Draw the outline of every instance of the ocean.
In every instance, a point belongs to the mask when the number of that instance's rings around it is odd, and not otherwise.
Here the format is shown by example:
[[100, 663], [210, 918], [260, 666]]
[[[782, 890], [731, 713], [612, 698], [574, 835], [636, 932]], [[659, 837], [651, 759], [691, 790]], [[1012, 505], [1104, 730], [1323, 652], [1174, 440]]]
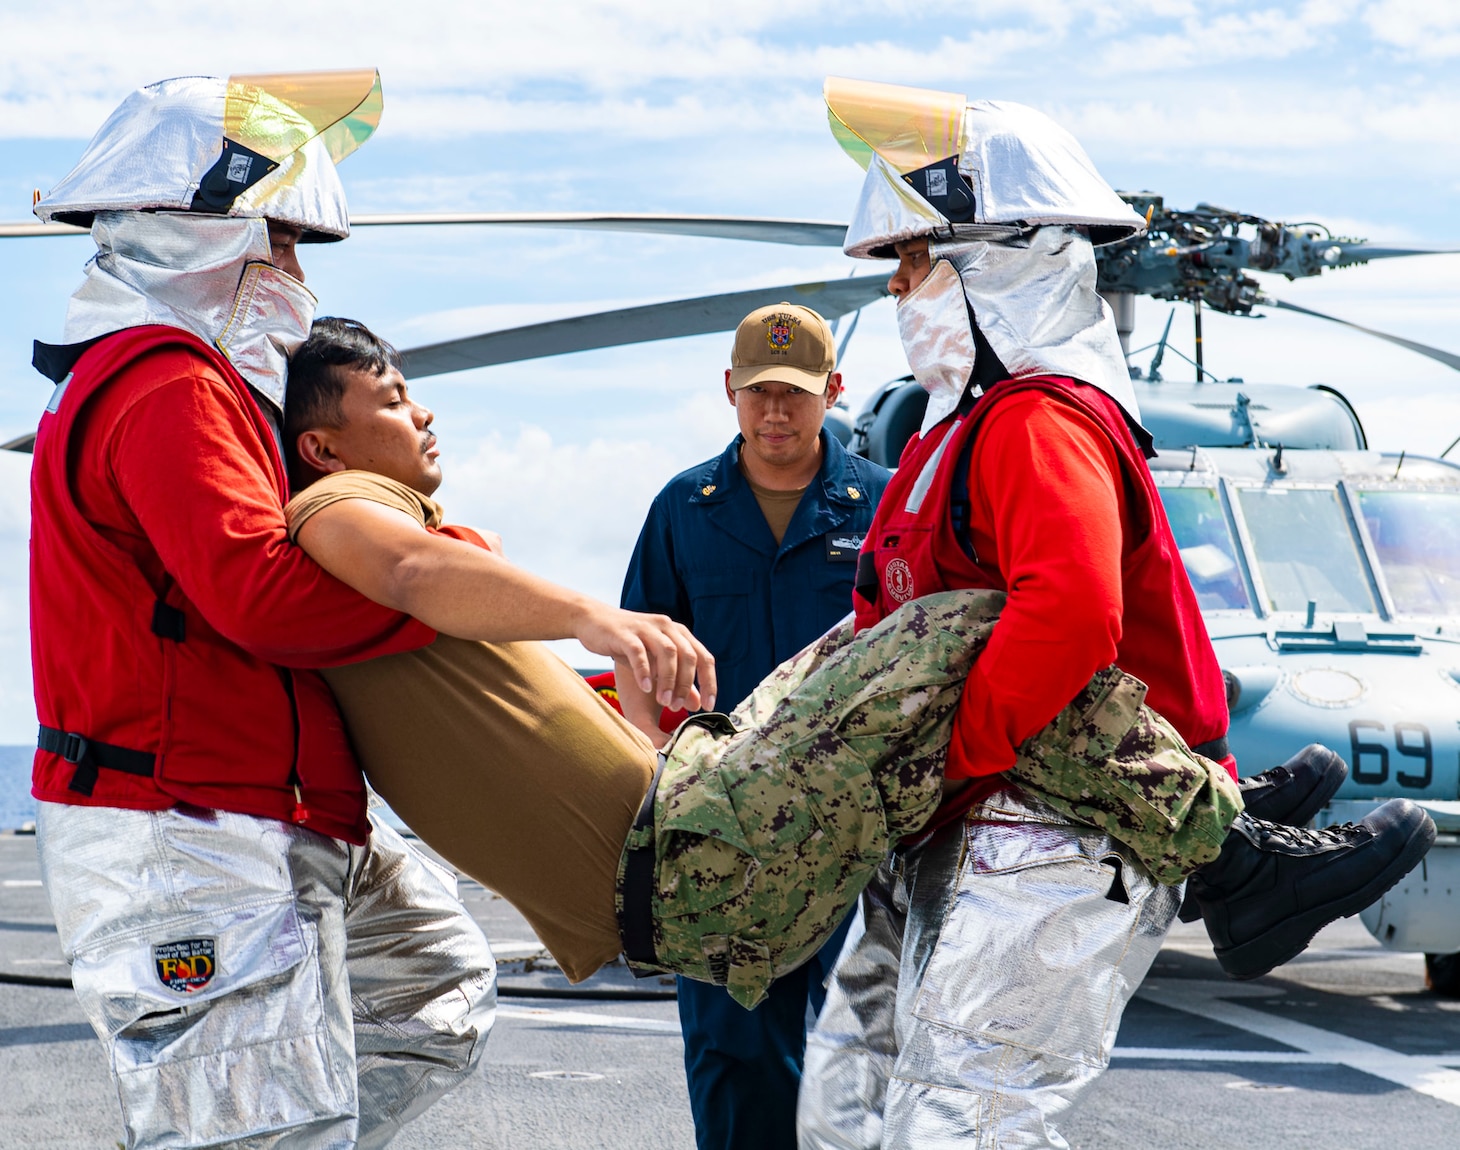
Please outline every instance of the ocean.
[[16, 829], [27, 823], [33, 823], [36, 816], [36, 804], [30, 793], [32, 760], [35, 752], [33, 746], [0, 746], [0, 831]]

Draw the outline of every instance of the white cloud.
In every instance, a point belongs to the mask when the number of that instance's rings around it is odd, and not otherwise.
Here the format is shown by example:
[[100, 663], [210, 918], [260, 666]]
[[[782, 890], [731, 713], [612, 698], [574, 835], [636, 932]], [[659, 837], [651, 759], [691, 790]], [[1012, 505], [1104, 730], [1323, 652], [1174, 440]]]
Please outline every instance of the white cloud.
[[494, 431], [464, 451], [454, 449], [446, 469], [447, 479], [440, 494], [450, 520], [498, 531], [510, 558], [537, 573], [615, 604], [633, 546], [653, 496], [676, 472], [719, 453], [735, 432], [734, 416], [715, 386], [709, 385], [656, 414], [631, 420], [632, 433], [621, 436], [598, 435], [585, 442], [562, 442], [540, 425], [526, 424], [510, 435]]
[[1365, 21], [1376, 39], [1420, 59], [1442, 59], [1460, 55], [1460, 10], [1448, 0], [1382, 0], [1369, 6], [1364, 15]]

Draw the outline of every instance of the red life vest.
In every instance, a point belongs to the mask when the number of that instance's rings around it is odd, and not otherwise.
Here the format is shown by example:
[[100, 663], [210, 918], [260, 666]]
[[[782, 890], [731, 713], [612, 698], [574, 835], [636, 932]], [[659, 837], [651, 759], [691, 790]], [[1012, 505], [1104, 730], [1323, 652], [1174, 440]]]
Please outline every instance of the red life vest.
[[82, 448], [95, 452], [112, 428], [91, 428], [86, 445], [72, 441], [78, 417], [98, 391], [149, 352], [180, 349], [207, 362], [232, 388], [268, 452], [281, 507], [287, 495], [285, 476], [272, 431], [236, 370], [220, 353], [180, 329], [153, 326], [126, 330], [100, 340], [77, 360], [62, 401], [40, 419], [32, 471], [30, 611], [35, 698], [44, 743], [47, 727], [152, 760], [150, 775], [121, 769], [81, 770], [58, 749], [36, 751], [32, 793], [38, 800], [158, 811], [182, 803], [298, 822], [333, 837], [362, 844], [368, 835], [363, 781], [330, 691], [316, 672], [284, 669], [252, 656], [214, 630], [170, 578], [154, 588], [132, 557], [97, 531], [75, 504], [70, 462]]
[[982, 423], [1000, 400], [1030, 390], [1045, 392], [1088, 416], [1105, 432], [1117, 452], [1126, 487], [1127, 522], [1123, 524], [1122, 583], [1124, 609], [1116, 663], [1149, 686], [1147, 701], [1194, 747], [1225, 737], [1228, 721], [1224, 681], [1152, 477], [1116, 402], [1094, 387], [1064, 378], [1035, 377], [1006, 381], [992, 387], [968, 409], [961, 409], [909, 444], [882, 499], [860, 555], [854, 606], [857, 629], [869, 627], [911, 598], [953, 588], [1007, 590], [1002, 573], [972, 554], [968, 531], [967, 486], [972, 444]]

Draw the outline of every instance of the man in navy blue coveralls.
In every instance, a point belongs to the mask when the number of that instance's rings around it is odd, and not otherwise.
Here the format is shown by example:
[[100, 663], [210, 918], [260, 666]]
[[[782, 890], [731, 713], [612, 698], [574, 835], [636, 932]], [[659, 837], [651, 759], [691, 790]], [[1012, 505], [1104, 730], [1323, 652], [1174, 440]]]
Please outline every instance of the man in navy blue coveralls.
[[[742, 431], [723, 454], [677, 475], [657, 496], [644, 523], [623, 587], [622, 607], [664, 614], [688, 626], [715, 657], [719, 686], [717, 708], [729, 713], [773, 669], [832, 626], [850, 611], [857, 553], [890, 473], [849, 453], [822, 426], [841, 390], [831, 333], [824, 319], [811, 310], [781, 303], [747, 316], [738, 329], [725, 389]], [[699, 1150], [794, 1150], [797, 1093], [804, 1054], [807, 1004], [819, 1012], [824, 996], [823, 982], [838, 954], [847, 929], [845, 922], [812, 963], [772, 984], [768, 999], [751, 1012], [737, 1005], [721, 987], [679, 978], [678, 997], [690, 1097]]]

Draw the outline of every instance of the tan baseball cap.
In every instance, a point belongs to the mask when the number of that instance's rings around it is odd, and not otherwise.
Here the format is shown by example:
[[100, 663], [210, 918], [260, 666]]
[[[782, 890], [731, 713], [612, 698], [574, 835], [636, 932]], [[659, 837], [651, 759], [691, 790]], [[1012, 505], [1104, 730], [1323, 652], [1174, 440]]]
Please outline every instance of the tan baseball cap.
[[835, 345], [828, 322], [813, 310], [784, 302], [752, 311], [738, 326], [732, 353], [729, 385], [734, 391], [762, 381], [777, 381], [791, 384], [813, 394], [824, 394], [830, 375], [835, 369]]

